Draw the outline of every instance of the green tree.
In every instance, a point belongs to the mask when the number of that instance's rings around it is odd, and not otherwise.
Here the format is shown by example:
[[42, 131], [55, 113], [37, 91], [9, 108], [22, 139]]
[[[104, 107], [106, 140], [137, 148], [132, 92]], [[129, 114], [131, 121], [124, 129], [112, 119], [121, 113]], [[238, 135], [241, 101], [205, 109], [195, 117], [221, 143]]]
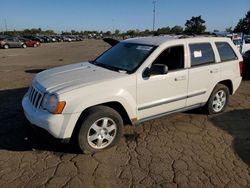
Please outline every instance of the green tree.
[[171, 33], [171, 28], [167, 26], [167, 27], [158, 28], [157, 33], [158, 34], [167, 34]]
[[191, 19], [186, 21], [185, 26], [186, 26], [185, 28], [185, 32], [190, 33], [200, 34], [205, 32], [206, 29], [205, 22], [201, 17], [201, 16], [194, 17], [194, 15]]
[[126, 33], [126, 35], [135, 36], [136, 32], [135, 30], [128, 30]]
[[110, 36], [111, 36], [111, 31], [107, 31], [106, 30], [105, 35]]
[[184, 32], [183, 31], [183, 27], [177, 25], [171, 28], [171, 33], [175, 33], [176, 34]]
[[231, 32], [229, 33], [233, 32], [233, 31], [232, 27], [229, 27], [225, 29], [226, 31], [227, 32]]
[[242, 32], [246, 34], [250, 34], [250, 9], [246, 14], [244, 18], [241, 18], [234, 29], [234, 32]]
[[115, 35], [118, 36], [120, 34], [120, 30], [116, 29], [115, 31]]

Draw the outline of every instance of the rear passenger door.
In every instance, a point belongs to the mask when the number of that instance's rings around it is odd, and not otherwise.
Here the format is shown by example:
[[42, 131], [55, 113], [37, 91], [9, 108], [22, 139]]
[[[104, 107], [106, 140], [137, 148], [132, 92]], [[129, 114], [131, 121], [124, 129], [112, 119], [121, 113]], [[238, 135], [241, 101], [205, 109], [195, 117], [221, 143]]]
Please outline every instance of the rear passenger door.
[[206, 103], [214, 87], [217, 83], [220, 78], [221, 69], [221, 65], [220, 63], [216, 63], [214, 51], [215, 47], [214, 44], [212, 44], [208, 42], [202, 42], [198, 43], [190, 43], [188, 44], [189, 48], [190, 58], [189, 79], [188, 84], [188, 91], [187, 106], [191, 106], [193, 105]]

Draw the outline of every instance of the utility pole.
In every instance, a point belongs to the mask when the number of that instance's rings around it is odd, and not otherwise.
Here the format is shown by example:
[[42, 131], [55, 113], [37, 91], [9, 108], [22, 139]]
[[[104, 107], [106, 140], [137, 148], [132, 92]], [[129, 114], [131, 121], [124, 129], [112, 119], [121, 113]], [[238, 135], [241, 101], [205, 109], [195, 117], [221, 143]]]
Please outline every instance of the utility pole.
[[5, 28], [6, 34], [8, 30], [7, 25], [6, 19], [4, 19], [5, 27]]
[[155, 10], [156, 0], [153, 0], [153, 31], [155, 31]]

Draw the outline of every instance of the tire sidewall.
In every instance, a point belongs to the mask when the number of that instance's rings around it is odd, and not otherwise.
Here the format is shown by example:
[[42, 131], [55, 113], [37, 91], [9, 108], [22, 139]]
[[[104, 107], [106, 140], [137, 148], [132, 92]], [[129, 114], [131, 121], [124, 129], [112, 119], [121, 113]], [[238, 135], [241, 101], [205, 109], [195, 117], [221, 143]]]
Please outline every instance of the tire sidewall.
[[[118, 112], [117, 112], [111, 108], [107, 107], [97, 107], [99, 108], [95, 108], [88, 112], [88, 115], [84, 119], [81, 125], [78, 135], [77, 140], [78, 140], [78, 144], [83, 153], [92, 153], [97, 152], [110, 148], [118, 143], [122, 135], [123, 129], [123, 122], [121, 117]], [[88, 132], [92, 124], [99, 119], [103, 118], [106, 117], [110, 118], [116, 123], [117, 129], [116, 135], [114, 139], [107, 147], [100, 149], [96, 149], [89, 145], [87, 138], [88, 136]]]
[[6, 43], [4, 46], [4, 49], [8, 49], [9, 47], [8, 43], [7, 45]]
[[[229, 99], [229, 91], [228, 87], [224, 86], [226, 85], [218, 84], [213, 91], [209, 99], [208, 104], [208, 111], [210, 115], [215, 114], [216, 114], [220, 113], [224, 111], [228, 103]], [[215, 96], [218, 91], [219, 91], [222, 90], [225, 92], [226, 97], [226, 101], [222, 109], [219, 111], [218, 112], [214, 111], [213, 107], [213, 103], [212, 105]]]
[[28, 45], [24, 44], [23, 43], [22, 48], [26, 48], [27, 46]]

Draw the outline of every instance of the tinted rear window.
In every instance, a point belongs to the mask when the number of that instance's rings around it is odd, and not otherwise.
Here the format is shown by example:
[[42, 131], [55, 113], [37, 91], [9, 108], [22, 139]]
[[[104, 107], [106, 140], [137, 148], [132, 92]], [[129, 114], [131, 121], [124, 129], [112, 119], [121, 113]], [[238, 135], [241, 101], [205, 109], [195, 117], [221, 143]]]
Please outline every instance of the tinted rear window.
[[237, 59], [237, 57], [230, 45], [226, 42], [217, 42], [215, 43], [219, 53], [221, 60], [222, 61], [226, 61], [233, 60]]
[[204, 64], [213, 63], [215, 61], [214, 58], [214, 53], [212, 47], [210, 43], [198, 43], [196, 44], [190, 44], [189, 46], [191, 54], [191, 66], [203, 65]]

